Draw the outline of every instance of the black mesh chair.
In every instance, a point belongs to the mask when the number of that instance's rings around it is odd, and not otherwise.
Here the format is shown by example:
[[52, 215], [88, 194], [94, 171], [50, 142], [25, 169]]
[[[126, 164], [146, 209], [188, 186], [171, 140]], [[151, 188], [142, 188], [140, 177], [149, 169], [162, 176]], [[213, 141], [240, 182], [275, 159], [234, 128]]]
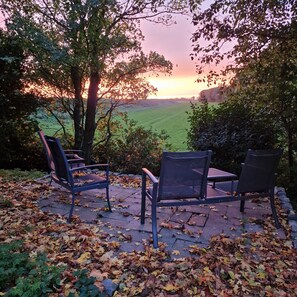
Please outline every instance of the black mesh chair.
[[[199, 199], [206, 199], [207, 177], [211, 156], [211, 151], [203, 151], [201, 152], [164, 152], [162, 158], [160, 177], [159, 180], [147, 169], [143, 167], [142, 182], [141, 220], [141, 224], [145, 224], [146, 197], [151, 200], [152, 231], [153, 235], [153, 244], [154, 248], [158, 248], [157, 225], [157, 215], [156, 213], [157, 207], [170, 206], [192, 205]], [[149, 178], [152, 184], [152, 188], [147, 188], [147, 178]]]
[[48, 147], [51, 153], [53, 164], [54, 162], [54, 170], [52, 173], [52, 179], [57, 183], [71, 192], [72, 196], [72, 200], [71, 207], [68, 219], [70, 223], [73, 212], [76, 194], [80, 192], [95, 189], [106, 189], [106, 197], [109, 211], [111, 211], [111, 207], [109, 197], [109, 164], [97, 164], [85, 166], [70, 168], [70, 166], [65, 153], [60, 143], [59, 139], [52, 137], [48, 136], [44, 136]]
[[[234, 189], [235, 193], [230, 193], [241, 201], [240, 207], [240, 211], [244, 213], [245, 200], [261, 195], [267, 197], [269, 195], [272, 212], [276, 227], [279, 228], [280, 226], [275, 206], [274, 190], [275, 184], [276, 174], [279, 162], [283, 152], [283, 149], [259, 150], [253, 150], [249, 149], [247, 153], [245, 161], [242, 165], [241, 173], [238, 181], [234, 181]], [[231, 191], [231, 182], [217, 182], [215, 187], [228, 193]]]
[[[159, 180], [147, 169], [143, 167], [142, 184], [141, 225], [145, 223], [146, 197], [151, 200], [152, 231], [154, 248], [158, 248], [157, 225], [157, 216], [156, 211], [157, 207], [168, 206], [211, 204], [236, 201], [240, 202], [240, 212], [244, 211], [245, 200], [260, 196], [269, 197], [273, 216], [275, 222], [275, 226], [279, 229], [280, 225], [275, 206], [274, 189], [277, 169], [282, 153], [282, 149], [276, 149], [272, 150], [248, 150], [239, 180], [234, 181], [234, 174], [227, 173], [232, 179], [227, 182], [222, 182], [218, 181], [214, 183], [212, 174], [210, 180], [211, 184], [207, 185], [207, 178], [211, 156], [211, 151], [197, 152], [173, 153], [163, 153], [160, 176]], [[152, 187], [147, 189], [147, 180], [150, 180]]]
[[[78, 155], [82, 151], [78, 150], [64, 150], [65, 154], [66, 157], [70, 167], [71, 168], [83, 166], [85, 165], [84, 160], [83, 158]], [[51, 178], [50, 183], [51, 185], [52, 179], [52, 174], [55, 170], [55, 166], [51, 152], [48, 146], [46, 141], [44, 132], [41, 130], [37, 132], [43, 145], [47, 160]]]

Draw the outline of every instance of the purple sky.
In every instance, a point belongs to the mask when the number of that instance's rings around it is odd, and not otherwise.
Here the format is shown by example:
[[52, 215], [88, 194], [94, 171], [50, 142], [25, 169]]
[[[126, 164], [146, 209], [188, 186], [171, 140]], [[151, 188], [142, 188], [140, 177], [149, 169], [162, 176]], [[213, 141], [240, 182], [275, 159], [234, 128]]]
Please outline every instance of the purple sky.
[[195, 28], [191, 22], [191, 18], [183, 16], [175, 16], [176, 24], [167, 27], [162, 25], [148, 22], [142, 24], [142, 30], [145, 37], [145, 41], [143, 45], [145, 51], [148, 52], [152, 50], [164, 55], [166, 59], [170, 60], [174, 64], [173, 74], [170, 76], [160, 76], [156, 78], [149, 78], [149, 81], [159, 89], [157, 96], [153, 96], [151, 97], [164, 98], [187, 97], [198, 96], [201, 90], [208, 87], [204, 84], [199, 84], [195, 82], [198, 76], [195, 70], [195, 63], [189, 58], [192, 50], [192, 44], [190, 39]]
[[[149, 22], [144, 22], [141, 27], [145, 40], [143, 43], [144, 52], [155, 51], [164, 56], [173, 63], [173, 72], [171, 76], [160, 75], [157, 77], [153, 76], [148, 78], [153, 85], [158, 88], [158, 92], [156, 96], [152, 96], [149, 98], [174, 98], [199, 96], [199, 92], [204, 89], [209, 88], [206, 84], [195, 82], [198, 77], [198, 75], [195, 70], [195, 62], [190, 59], [190, 55], [192, 51], [192, 44], [190, 39], [195, 29], [191, 21], [191, 17], [181, 16], [173, 16], [177, 24], [166, 26]], [[5, 25], [2, 18], [0, 15], [0, 26]], [[207, 0], [206, 3], [210, 1], [212, 0]]]

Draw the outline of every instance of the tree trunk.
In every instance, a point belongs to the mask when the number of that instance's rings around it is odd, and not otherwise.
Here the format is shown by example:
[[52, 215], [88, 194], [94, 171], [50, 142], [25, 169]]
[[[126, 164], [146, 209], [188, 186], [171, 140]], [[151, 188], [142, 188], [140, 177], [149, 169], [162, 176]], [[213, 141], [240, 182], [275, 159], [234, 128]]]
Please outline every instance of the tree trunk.
[[74, 129], [74, 148], [77, 149], [81, 149], [83, 138], [83, 127], [82, 123], [83, 115], [83, 103], [81, 91], [81, 79], [80, 70], [78, 66], [71, 68], [71, 77], [75, 92], [74, 105], [73, 115]]
[[293, 136], [291, 127], [290, 126], [287, 130], [288, 140], [288, 156], [289, 174], [289, 182], [290, 186], [294, 185], [295, 184], [294, 175], [295, 170], [294, 169], [294, 157], [293, 140]]
[[83, 143], [83, 150], [85, 161], [88, 165], [91, 161], [92, 148], [96, 127], [96, 123], [95, 118], [96, 114], [97, 100], [98, 88], [100, 81], [98, 71], [92, 71], [90, 77], [90, 83], [88, 91], [87, 105], [86, 114], [85, 127]]

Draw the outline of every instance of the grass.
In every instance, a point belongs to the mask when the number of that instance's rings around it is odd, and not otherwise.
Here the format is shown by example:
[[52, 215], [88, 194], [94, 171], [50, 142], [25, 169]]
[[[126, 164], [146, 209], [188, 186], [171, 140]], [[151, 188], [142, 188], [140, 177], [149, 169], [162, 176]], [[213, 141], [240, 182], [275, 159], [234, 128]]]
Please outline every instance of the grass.
[[33, 170], [29, 171], [22, 170], [18, 168], [17, 168], [9, 170], [10, 169], [0, 169], [0, 178], [4, 181], [20, 181], [35, 180], [35, 179], [43, 177], [45, 174], [46, 173], [37, 170]]
[[136, 108], [128, 111], [128, 117], [138, 122], [138, 124], [146, 128], [151, 128], [159, 132], [164, 129], [170, 137], [169, 141], [172, 145], [172, 149], [178, 151], [182, 151], [187, 149], [186, 140], [187, 142], [187, 129], [189, 128], [189, 124], [187, 120], [187, 116], [186, 111], [190, 111], [190, 104], [189, 102], [183, 103], [166, 106], [153, 107], [142, 109]]
[[[146, 106], [145, 107], [137, 105], [122, 109], [127, 112], [129, 118], [135, 120], [137, 123], [145, 128], [150, 128], [158, 132], [165, 130], [170, 137], [168, 141], [172, 146], [172, 149], [176, 151], [182, 151], [187, 150], [186, 140], [187, 142], [187, 130], [189, 127], [186, 111], [190, 111], [190, 101], [185, 101], [187, 102], [168, 104], [157, 104], [152, 101], [152, 105]], [[40, 126], [47, 135], [52, 135], [61, 128], [55, 119], [51, 117], [40, 116], [37, 120], [38, 120]], [[71, 131], [71, 121], [67, 125], [68, 131]]]

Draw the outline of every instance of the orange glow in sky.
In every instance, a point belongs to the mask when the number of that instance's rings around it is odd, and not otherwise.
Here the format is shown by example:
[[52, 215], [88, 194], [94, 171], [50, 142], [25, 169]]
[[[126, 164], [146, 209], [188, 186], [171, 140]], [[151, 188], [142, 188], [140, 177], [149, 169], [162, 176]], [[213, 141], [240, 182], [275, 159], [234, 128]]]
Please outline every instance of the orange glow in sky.
[[[161, 99], [170, 98], [180, 98], [185, 97], [187, 98], [198, 97], [200, 92], [201, 91], [214, 86], [209, 86], [205, 83], [197, 83], [198, 74], [196, 73], [195, 66], [195, 62], [191, 60], [190, 55], [192, 52], [192, 43], [190, 39], [195, 28], [191, 22], [191, 17], [181, 16], [174, 16], [175, 24], [170, 26], [166, 26], [149, 22], [142, 22], [141, 27], [145, 40], [143, 46], [144, 52], [148, 53], [151, 51], [155, 51], [162, 55], [173, 63], [173, 71], [171, 76], [167, 75], [152, 76], [146, 77], [152, 85], [158, 89], [157, 94], [149, 96], [149, 98], [157, 98]], [[0, 26], [4, 26], [4, 21], [0, 17]]]
[[199, 93], [204, 89], [209, 88], [206, 83], [199, 83], [195, 82], [197, 75], [187, 76], [173, 75], [171, 76], [160, 77], [154, 78], [149, 78], [150, 83], [154, 86], [158, 88], [157, 94], [149, 97], [153, 99], [157, 98], [159, 99], [180, 98], [184, 98], [199, 97]]
[[158, 89], [157, 95], [150, 96], [149, 98], [158, 98], [162, 99], [169, 98], [174, 98], [199, 96], [199, 92], [210, 87], [205, 83], [197, 83], [198, 74], [196, 73], [195, 66], [195, 62], [191, 60], [190, 55], [192, 52], [192, 43], [190, 39], [195, 28], [191, 22], [191, 17], [181, 16], [174, 16], [176, 24], [169, 26], [147, 22], [142, 23], [141, 27], [145, 40], [143, 43], [144, 52], [154, 51], [165, 56], [166, 59], [170, 60], [173, 64], [173, 72], [171, 76], [160, 75], [159, 77], [148, 77], [149, 82]]

